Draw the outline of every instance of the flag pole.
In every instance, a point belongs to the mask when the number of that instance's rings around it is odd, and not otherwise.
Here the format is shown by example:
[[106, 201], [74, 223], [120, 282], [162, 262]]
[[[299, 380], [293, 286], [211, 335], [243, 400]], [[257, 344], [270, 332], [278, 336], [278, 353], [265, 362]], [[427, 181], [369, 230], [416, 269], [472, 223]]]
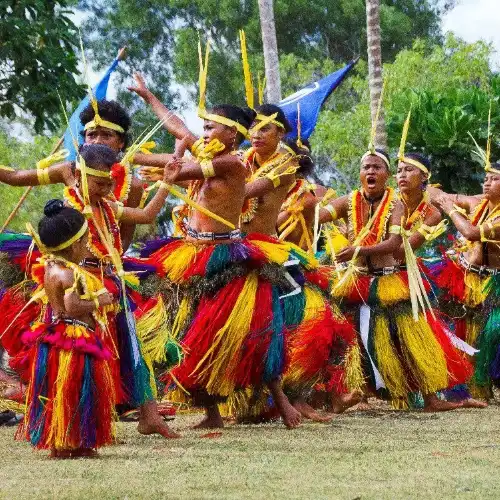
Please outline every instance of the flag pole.
[[[20, 199], [0, 229], [0, 233], [1, 235], [12, 221], [21, 207], [34, 186], [29, 186], [24, 192]], [[127, 46], [123, 46], [125, 47], [120, 48], [116, 57], [120, 62], [126, 58]], [[64, 134], [56, 144], [53, 148], [50, 154], [51, 155], [57, 152], [60, 148], [64, 141]]]

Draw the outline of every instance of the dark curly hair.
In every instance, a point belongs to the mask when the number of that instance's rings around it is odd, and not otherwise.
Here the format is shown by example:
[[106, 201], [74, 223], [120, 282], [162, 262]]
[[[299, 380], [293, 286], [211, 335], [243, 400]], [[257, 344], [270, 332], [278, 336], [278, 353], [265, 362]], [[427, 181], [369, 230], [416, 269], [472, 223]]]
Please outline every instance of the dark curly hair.
[[[126, 149], [130, 141], [130, 137], [128, 132], [131, 126], [131, 119], [127, 111], [118, 102], [111, 100], [112, 101], [104, 100], [98, 101], [98, 108], [99, 116], [104, 119], [120, 126], [124, 129], [124, 133], [119, 133], [117, 132], [124, 142], [123, 150]], [[79, 115], [82, 126], [86, 124], [94, 119], [95, 113], [90, 102]], [[85, 130], [80, 133], [85, 139]]]

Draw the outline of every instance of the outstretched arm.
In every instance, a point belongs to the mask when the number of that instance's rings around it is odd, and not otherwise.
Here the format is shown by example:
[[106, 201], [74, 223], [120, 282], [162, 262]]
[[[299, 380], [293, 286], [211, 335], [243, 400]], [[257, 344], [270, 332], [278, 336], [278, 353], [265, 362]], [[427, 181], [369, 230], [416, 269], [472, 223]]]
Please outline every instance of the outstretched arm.
[[175, 159], [165, 166], [164, 173], [163, 182], [160, 186], [157, 192], [151, 201], [143, 208], [120, 207], [117, 205], [114, 206], [115, 212], [118, 214], [121, 221], [130, 224], [148, 224], [153, 222], [163, 206], [168, 195], [170, 185], [174, 183], [182, 165], [180, 159]]
[[42, 170], [38, 169], [22, 170], [12, 170], [0, 169], [0, 182], [2, 182], [12, 186], [35, 186], [47, 184], [52, 184], [63, 183], [67, 185], [71, 184], [71, 179], [73, 179], [73, 175], [71, 169], [71, 162], [64, 162]]
[[136, 84], [135, 86], [128, 87], [129, 90], [137, 94], [148, 104], [159, 119], [163, 121], [163, 125], [166, 130], [175, 137], [180, 140], [185, 138], [189, 138], [189, 148], [196, 142], [197, 138], [194, 134], [191, 133], [183, 121], [165, 106], [146, 86], [144, 79], [140, 73], [134, 73], [134, 77]]
[[432, 203], [439, 208], [439, 204], [437, 201], [438, 198], [442, 199], [446, 198], [448, 200], [453, 204], [465, 209], [470, 212], [472, 209], [478, 202], [481, 198], [481, 195], [470, 196], [466, 195], [458, 194], [450, 194], [445, 192], [440, 189], [435, 187], [429, 186], [427, 190], [430, 196]]

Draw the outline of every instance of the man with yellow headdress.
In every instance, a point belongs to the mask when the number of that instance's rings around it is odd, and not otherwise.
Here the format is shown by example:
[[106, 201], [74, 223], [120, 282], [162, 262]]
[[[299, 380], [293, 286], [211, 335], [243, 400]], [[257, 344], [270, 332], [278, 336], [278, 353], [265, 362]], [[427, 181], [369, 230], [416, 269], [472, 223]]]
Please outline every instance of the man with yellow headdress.
[[436, 282], [443, 291], [443, 304], [460, 304], [466, 309], [455, 320], [457, 334], [480, 351], [475, 356], [475, 368], [470, 387], [473, 394], [477, 397], [487, 400], [492, 397], [492, 384], [500, 384], [500, 331], [499, 327], [500, 309], [499, 305], [500, 285], [500, 162], [490, 163], [491, 136], [489, 135], [486, 152], [477, 147], [476, 154], [484, 161], [486, 175], [484, 180], [482, 196], [450, 195], [436, 188], [430, 188], [432, 201], [449, 217], [461, 235], [454, 248], [444, 260], [436, 271]]
[[[344, 248], [331, 251], [333, 261], [336, 265], [332, 287], [332, 294], [352, 316], [357, 324], [360, 335], [359, 347], [361, 356], [353, 357], [353, 365], [359, 362], [358, 383], [366, 381], [369, 388], [389, 397], [397, 407], [408, 407], [410, 392], [421, 391], [424, 397], [426, 411], [442, 411], [456, 408], [461, 405], [439, 400], [434, 392], [466, 381], [470, 375], [469, 364], [454, 347], [440, 324], [435, 318], [426, 295], [428, 290], [423, 283], [407, 235], [404, 231], [405, 219], [404, 209], [394, 190], [387, 186], [390, 170], [390, 160], [384, 151], [370, 147], [362, 158], [360, 176], [362, 188], [335, 200], [320, 210], [320, 222], [329, 222], [341, 218], [345, 220], [348, 230], [348, 242]], [[400, 150], [399, 161], [414, 165], [418, 161], [404, 156], [404, 146]], [[394, 255], [403, 245], [406, 257], [400, 261]]]

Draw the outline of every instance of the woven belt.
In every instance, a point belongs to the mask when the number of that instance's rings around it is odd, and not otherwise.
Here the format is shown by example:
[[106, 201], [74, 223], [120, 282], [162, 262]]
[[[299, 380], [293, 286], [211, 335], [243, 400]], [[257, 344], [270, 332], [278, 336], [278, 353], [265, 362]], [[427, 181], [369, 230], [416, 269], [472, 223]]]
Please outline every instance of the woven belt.
[[187, 235], [195, 239], [203, 241], [208, 241], [231, 240], [237, 240], [241, 239], [241, 229], [236, 229], [229, 232], [222, 233], [208, 232], [200, 232], [188, 226], [187, 231]]
[[384, 276], [394, 274], [407, 269], [407, 265], [401, 265], [397, 266], [391, 266], [387, 267], [370, 269], [366, 269], [366, 274], [368, 274], [374, 276]]
[[481, 276], [494, 276], [500, 274], [500, 269], [496, 268], [490, 268], [486, 266], [479, 266], [469, 263], [463, 255], [464, 254], [460, 254], [459, 259], [459, 263], [461, 267], [468, 271], [472, 272]]
[[52, 317], [52, 323], [54, 324], [59, 323], [63, 323], [68, 325], [79, 326], [83, 326], [92, 332], [96, 331], [90, 325], [82, 321], [76, 319], [70, 318], [56, 317], [58, 316], [54, 315]]

